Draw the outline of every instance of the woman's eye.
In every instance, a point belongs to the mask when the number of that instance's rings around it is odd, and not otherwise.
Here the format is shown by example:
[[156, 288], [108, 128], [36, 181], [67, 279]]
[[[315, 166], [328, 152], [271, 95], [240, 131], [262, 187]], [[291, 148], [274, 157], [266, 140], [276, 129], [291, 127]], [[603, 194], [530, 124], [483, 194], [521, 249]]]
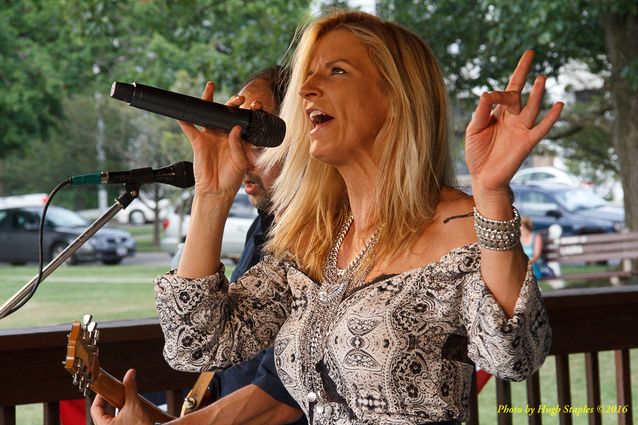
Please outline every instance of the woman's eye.
[[345, 70], [341, 68], [337, 67], [333, 67], [331, 70], [332, 74], [345, 74]]

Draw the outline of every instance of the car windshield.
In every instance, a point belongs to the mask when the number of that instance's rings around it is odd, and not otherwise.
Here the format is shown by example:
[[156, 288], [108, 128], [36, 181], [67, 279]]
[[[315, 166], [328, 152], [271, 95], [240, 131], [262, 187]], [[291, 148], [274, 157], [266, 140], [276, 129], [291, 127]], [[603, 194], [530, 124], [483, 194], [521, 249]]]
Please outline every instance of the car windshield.
[[557, 201], [563, 205], [568, 211], [573, 212], [579, 210], [600, 208], [607, 205], [607, 202], [594, 193], [586, 190], [575, 189], [570, 191], [559, 192], [555, 194]]
[[49, 208], [46, 215], [47, 224], [64, 227], [83, 227], [88, 225], [87, 221], [82, 217], [78, 214], [70, 210], [65, 209], [61, 208]]

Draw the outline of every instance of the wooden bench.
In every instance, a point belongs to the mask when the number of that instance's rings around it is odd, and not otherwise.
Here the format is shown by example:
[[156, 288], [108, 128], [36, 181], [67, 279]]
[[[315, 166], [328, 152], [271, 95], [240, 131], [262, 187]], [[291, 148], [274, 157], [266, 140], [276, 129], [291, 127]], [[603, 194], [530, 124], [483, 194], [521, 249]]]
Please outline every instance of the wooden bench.
[[549, 278], [544, 278], [541, 280], [598, 280], [611, 279], [612, 283], [616, 283], [621, 278], [629, 278], [636, 275], [638, 271], [633, 269], [631, 263], [638, 258], [638, 232], [626, 232], [623, 233], [595, 234], [563, 237], [545, 243], [543, 252], [545, 260], [551, 267], [551, 263], [570, 264], [607, 263], [607, 270], [562, 274]]

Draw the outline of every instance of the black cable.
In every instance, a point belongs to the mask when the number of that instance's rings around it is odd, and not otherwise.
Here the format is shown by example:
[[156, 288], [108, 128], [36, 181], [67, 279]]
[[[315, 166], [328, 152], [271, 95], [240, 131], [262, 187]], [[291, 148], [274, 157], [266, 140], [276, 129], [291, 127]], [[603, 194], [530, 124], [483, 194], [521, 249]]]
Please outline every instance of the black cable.
[[28, 295], [9, 311], [5, 317], [17, 311], [27, 302], [28, 302], [35, 293], [39, 286], [42, 280], [42, 277], [44, 258], [43, 236], [44, 230], [47, 210], [55, 194], [63, 187], [71, 183], [71, 179], [70, 178], [60, 183], [52, 190], [47, 199], [43, 208], [39, 228], [39, 267], [37, 279], [33, 284]]

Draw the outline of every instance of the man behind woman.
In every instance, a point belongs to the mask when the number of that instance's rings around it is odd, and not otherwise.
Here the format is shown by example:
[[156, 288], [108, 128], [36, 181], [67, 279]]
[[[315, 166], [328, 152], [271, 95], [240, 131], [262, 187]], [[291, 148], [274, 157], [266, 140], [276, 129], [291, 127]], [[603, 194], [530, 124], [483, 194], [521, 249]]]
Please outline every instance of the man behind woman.
[[[443, 78], [436, 59], [425, 42], [400, 26], [363, 13], [337, 13], [315, 21], [303, 32], [291, 64], [291, 81], [281, 112], [289, 127], [284, 144], [266, 159], [269, 165], [284, 161], [283, 172], [275, 185], [274, 208], [280, 215], [267, 248], [271, 253], [229, 287], [219, 260], [223, 224], [248, 162], [237, 127], [227, 135], [180, 123], [194, 149], [196, 183], [191, 230], [178, 271], [156, 278], [157, 308], [166, 339], [164, 356], [173, 367], [185, 370], [217, 369], [246, 359], [274, 343], [278, 374], [313, 424], [450, 424], [465, 420], [474, 364], [504, 379], [523, 379], [541, 366], [549, 349], [551, 333], [538, 288], [519, 243], [519, 215], [511, 206], [508, 183], [526, 156], [556, 122], [563, 104], [558, 104], [536, 125], [545, 79], [537, 77], [526, 105], [521, 105], [521, 94], [534, 54], [524, 53], [505, 92], [484, 93], [466, 132], [466, 161], [472, 177], [473, 199], [452, 188], [452, 172], [447, 148], [448, 108]], [[202, 98], [213, 100], [213, 86], [208, 84]]]

